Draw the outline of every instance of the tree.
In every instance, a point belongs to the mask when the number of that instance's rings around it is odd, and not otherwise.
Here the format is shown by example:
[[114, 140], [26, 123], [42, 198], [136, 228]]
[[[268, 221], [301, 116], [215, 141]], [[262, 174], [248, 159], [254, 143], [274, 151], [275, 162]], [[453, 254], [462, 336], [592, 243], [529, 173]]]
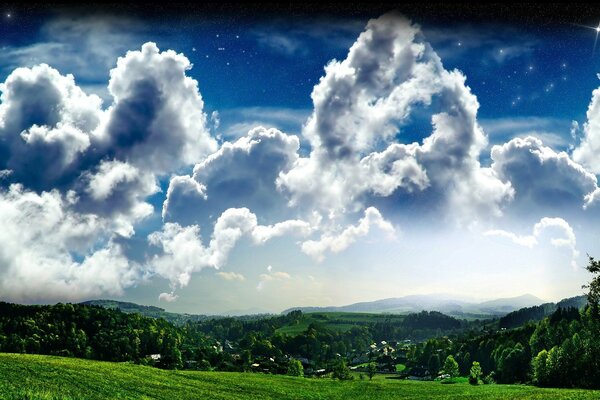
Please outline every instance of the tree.
[[472, 366], [470, 354], [469, 352], [466, 352], [462, 358], [462, 362], [460, 363], [459, 364], [459, 368], [461, 375], [468, 375], [471, 367]]
[[345, 360], [344, 359], [340, 359], [335, 365], [333, 368], [332, 378], [334, 379], [345, 380], [349, 380], [353, 379], [351, 372]]
[[549, 376], [547, 364], [548, 357], [548, 353], [545, 349], [540, 351], [536, 357], [532, 360], [533, 378], [534, 382], [539, 386], [547, 386], [549, 382]]
[[377, 366], [375, 362], [371, 362], [367, 364], [367, 373], [370, 381], [372, 379], [376, 372], [377, 368]]
[[303, 377], [304, 375], [304, 371], [302, 363], [298, 360], [292, 358], [289, 362], [287, 371], [287, 375], [292, 376]]
[[598, 306], [600, 302], [600, 261], [595, 260], [594, 258], [588, 255], [589, 262], [586, 268], [590, 273], [595, 274], [591, 281], [588, 285], [583, 285], [583, 289], [589, 289], [587, 296], [589, 304], [597, 310]]
[[479, 362], [475, 361], [473, 361], [472, 366], [470, 370], [469, 377], [469, 383], [473, 385], [478, 385], [479, 383], [480, 378], [482, 375], [482, 370]]
[[452, 355], [448, 355], [444, 363], [443, 369], [445, 374], [446, 374], [450, 375], [451, 379], [459, 375], [459, 369], [458, 364]]
[[432, 354], [429, 359], [428, 365], [428, 369], [431, 375], [437, 375], [439, 372], [441, 365], [441, 363], [440, 358], [438, 354]]

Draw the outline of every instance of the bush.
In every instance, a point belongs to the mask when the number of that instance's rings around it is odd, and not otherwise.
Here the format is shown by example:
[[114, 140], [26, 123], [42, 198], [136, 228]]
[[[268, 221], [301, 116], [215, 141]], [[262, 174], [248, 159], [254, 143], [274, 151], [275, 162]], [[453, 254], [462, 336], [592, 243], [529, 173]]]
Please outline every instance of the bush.
[[350, 380], [354, 379], [349, 368], [345, 360], [342, 359], [334, 366], [332, 376], [333, 379], [346, 380]]
[[469, 383], [472, 385], [478, 385], [482, 374], [482, 370], [479, 362], [475, 361], [474, 361], [470, 370], [469, 379]]
[[303, 377], [304, 375], [304, 371], [302, 363], [298, 360], [292, 358], [289, 362], [287, 371], [287, 375], [292, 376]]
[[482, 380], [484, 384], [495, 384], [495, 377], [494, 379], [495, 374], [493, 370], [491, 373], [485, 376], [484, 376]]

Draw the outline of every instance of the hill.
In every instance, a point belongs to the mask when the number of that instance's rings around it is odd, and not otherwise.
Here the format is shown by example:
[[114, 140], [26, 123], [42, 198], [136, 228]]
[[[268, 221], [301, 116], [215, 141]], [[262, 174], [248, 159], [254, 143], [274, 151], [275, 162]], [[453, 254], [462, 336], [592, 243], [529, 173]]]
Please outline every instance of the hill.
[[587, 303], [587, 298], [584, 296], [578, 296], [570, 298], [564, 299], [556, 303], [545, 303], [538, 306], [526, 307], [509, 313], [499, 319], [499, 327], [508, 329], [517, 327], [531, 321], [539, 321], [552, 314], [559, 308], [568, 308], [573, 307], [579, 309], [583, 308]]
[[378, 399], [382, 400], [397, 399], [445, 399], [484, 398], [493, 400], [508, 399], [598, 399], [600, 391], [561, 389], [546, 389], [522, 385], [495, 385], [473, 386], [463, 383], [443, 385], [438, 382], [422, 382], [391, 379], [358, 380], [342, 382], [329, 379], [313, 379], [250, 373], [168, 371], [125, 363], [111, 363], [59, 357], [0, 353], [0, 398], [12, 400], [23, 399], [39, 400], [110, 399], [218, 399], [223, 400], [266, 399], [343, 399], [352, 398], [357, 400]]
[[351, 312], [374, 313], [405, 314], [423, 311], [437, 311], [454, 317], [472, 319], [481, 319], [501, 316], [524, 307], [530, 307], [544, 303], [542, 300], [530, 294], [509, 298], [498, 299], [482, 302], [470, 302], [445, 295], [431, 294], [433, 295], [413, 295], [396, 298], [391, 298], [368, 302], [356, 303], [344, 306], [320, 307], [298, 307], [287, 309], [282, 313], [299, 310], [305, 313], [318, 312]]
[[162, 308], [153, 306], [140, 305], [135, 303], [112, 300], [100, 299], [81, 302], [80, 304], [98, 306], [110, 309], [118, 309], [123, 312], [128, 313], [136, 313], [147, 317], [156, 318], [162, 318], [176, 325], [181, 325], [188, 321], [201, 321], [216, 317], [212, 316], [180, 313], [174, 313], [166, 311]]

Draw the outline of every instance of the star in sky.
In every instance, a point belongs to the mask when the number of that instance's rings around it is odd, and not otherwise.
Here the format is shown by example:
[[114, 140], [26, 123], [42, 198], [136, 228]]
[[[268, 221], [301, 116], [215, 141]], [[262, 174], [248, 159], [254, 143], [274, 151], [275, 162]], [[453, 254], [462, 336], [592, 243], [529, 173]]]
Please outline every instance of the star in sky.
[[598, 38], [598, 37], [600, 34], [600, 21], [597, 26], [594, 27], [585, 25], [575, 24], [575, 25], [593, 30], [596, 32], [595, 38], [594, 42], [593, 53], [595, 53], [595, 49], [597, 44]]

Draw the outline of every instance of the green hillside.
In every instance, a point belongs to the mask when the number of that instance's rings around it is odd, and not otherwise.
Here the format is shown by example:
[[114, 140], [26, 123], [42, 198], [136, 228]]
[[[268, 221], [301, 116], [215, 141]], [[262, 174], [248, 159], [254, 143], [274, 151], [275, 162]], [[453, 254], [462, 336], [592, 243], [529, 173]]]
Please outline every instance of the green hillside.
[[405, 315], [391, 315], [385, 314], [363, 313], [339, 312], [315, 312], [305, 314], [297, 321], [277, 329], [278, 333], [294, 336], [306, 331], [310, 324], [314, 324], [322, 326], [326, 328], [342, 332], [348, 331], [355, 326], [366, 325], [379, 322], [386, 322], [399, 324], [405, 319]]
[[123, 312], [128, 313], [136, 313], [147, 317], [156, 318], [162, 318], [176, 325], [182, 325], [188, 321], [203, 321], [213, 317], [202, 315], [179, 313], [175, 313], [169, 312], [160, 307], [140, 305], [135, 303], [112, 300], [92, 300], [79, 303], [85, 305], [98, 306], [109, 309], [118, 309]]
[[402, 381], [393, 379], [359, 380], [340, 382], [328, 378], [314, 379], [245, 373], [167, 371], [125, 363], [114, 363], [48, 356], [11, 354], [0, 353], [0, 399], [56, 400], [66, 399], [235, 399], [354, 399], [494, 399], [598, 399], [600, 391], [557, 389], [547, 389], [518, 385], [495, 385], [473, 386], [463, 383], [444, 385], [437, 382]]

